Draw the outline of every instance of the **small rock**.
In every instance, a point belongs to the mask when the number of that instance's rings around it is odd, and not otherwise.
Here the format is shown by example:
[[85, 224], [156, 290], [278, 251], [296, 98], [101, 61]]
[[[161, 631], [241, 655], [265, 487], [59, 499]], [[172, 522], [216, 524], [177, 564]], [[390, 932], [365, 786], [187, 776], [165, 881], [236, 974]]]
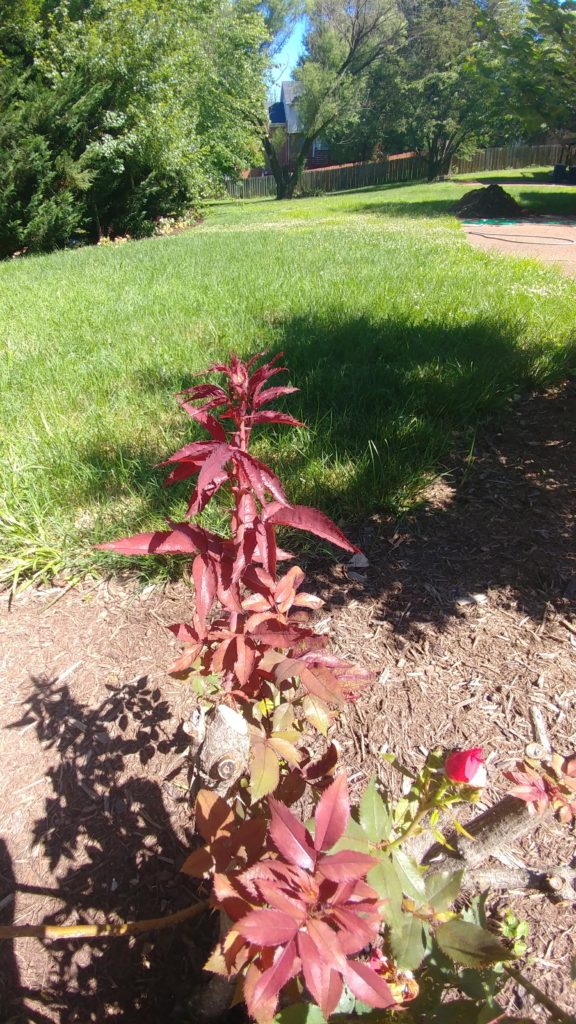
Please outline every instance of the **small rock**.
[[361, 552], [356, 552], [348, 562], [348, 567], [351, 569], [361, 569], [369, 567], [369, 562], [365, 555]]

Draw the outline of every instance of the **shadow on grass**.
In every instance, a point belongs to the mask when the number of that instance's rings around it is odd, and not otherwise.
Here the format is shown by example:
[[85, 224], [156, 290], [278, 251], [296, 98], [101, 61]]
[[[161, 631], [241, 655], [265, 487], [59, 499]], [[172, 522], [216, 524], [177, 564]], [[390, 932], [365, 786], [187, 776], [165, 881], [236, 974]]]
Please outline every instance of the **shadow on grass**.
[[[292, 321], [284, 326], [284, 346], [293, 380], [304, 385], [292, 404], [296, 416], [315, 425], [313, 447], [315, 455], [335, 453], [354, 468], [328, 487], [312, 483], [301, 499], [324, 508], [334, 518], [344, 517], [351, 525], [351, 536], [367, 551], [372, 565], [366, 590], [353, 595], [359, 599], [383, 596], [383, 615], [405, 631], [432, 620], [440, 627], [457, 612], [456, 598], [491, 587], [510, 588], [528, 614], [540, 620], [548, 600], [561, 599], [576, 570], [573, 553], [575, 536], [572, 514], [575, 498], [573, 452], [576, 441], [576, 403], [573, 392], [555, 398], [539, 394], [530, 399], [521, 423], [506, 404], [521, 388], [540, 387], [575, 364], [576, 346], [543, 354], [542, 347], [524, 347], [520, 325], [506, 327], [486, 319], [452, 330], [378, 324], [356, 317], [334, 330], [320, 320]], [[401, 528], [415, 535], [399, 556], [391, 556], [381, 531], [394, 533], [401, 508], [415, 508], [425, 483], [440, 473], [448, 473], [455, 491], [447, 508], [423, 510]], [[502, 447], [487, 439], [484, 452], [474, 452], [478, 430], [489, 421], [487, 438], [505, 423]], [[380, 525], [369, 522], [371, 512]]]
[[515, 199], [532, 214], [546, 215], [576, 218], [576, 186], [572, 192], [563, 192], [552, 190], [515, 189], [513, 194]]
[[380, 203], [365, 203], [349, 208], [350, 212], [363, 214], [370, 213], [392, 218], [430, 218], [450, 215], [452, 207], [455, 201], [455, 196], [440, 200], [423, 199], [412, 202], [404, 202], [384, 201]]
[[336, 458], [350, 469], [329, 487], [309, 481], [303, 498], [350, 520], [360, 520], [370, 513], [401, 510], [412, 504], [423, 482], [435, 474], [454, 442], [455, 432], [473, 432], [478, 422], [500, 408], [518, 388], [534, 385], [559, 372], [568, 357], [565, 351], [523, 345], [522, 325], [485, 318], [452, 328], [441, 324], [414, 324], [356, 316], [336, 325], [321, 317], [298, 317], [284, 323], [282, 346], [292, 379], [302, 390], [289, 401], [292, 412], [311, 427], [312, 439], [301, 455], [299, 465], [290, 464], [289, 473], [296, 477], [311, 460], [325, 465]]
[[[543, 629], [550, 611], [574, 608], [576, 597], [576, 525], [573, 514], [576, 498], [575, 453], [576, 445], [576, 386], [571, 381], [526, 398], [479, 430], [471, 460], [464, 451], [452, 457], [423, 507], [379, 533], [367, 527], [361, 537], [372, 564], [365, 590], [353, 596], [378, 602], [376, 617], [388, 621], [397, 632], [417, 641], [427, 636], [425, 626], [430, 623], [442, 632], [455, 616], [466, 615], [476, 605], [471, 595], [497, 591], [500, 608], [516, 607]], [[484, 607], [477, 606], [476, 615], [486, 614]]]
[[[292, 500], [317, 506], [337, 520], [345, 522], [361, 544], [367, 545], [361, 529], [371, 516], [395, 518], [418, 505], [424, 486], [438, 474], [445, 471], [454, 450], [469, 452], [478, 426], [503, 409], [513, 394], [529, 388], [537, 388], [560, 376], [574, 358], [574, 349], [525, 343], [523, 322], [486, 317], [453, 327], [442, 323], [414, 324], [396, 319], [375, 319], [359, 315], [335, 322], [333, 317], [316, 315], [292, 317], [276, 325], [292, 382], [302, 389], [285, 406], [310, 427], [309, 435], [293, 439], [285, 428], [263, 429], [256, 439], [256, 452], [276, 468]], [[169, 514], [172, 506], [190, 491], [190, 482], [180, 485], [179, 492], [144, 485], [151, 472], [151, 464], [134, 454], [134, 486], [142, 486], [151, 515], [157, 520], [159, 511]], [[313, 551], [303, 534], [290, 539], [290, 547], [304, 557]], [[512, 568], [505, 558], [506, 572], [497, 574], [499, 586], [512, 581]], [[514, 536], [515, 524], [504, 516], [503, 531]], [[141, 386], [155, 388], [154, 375], [149, 381], [143, 376]], [[184, 417], [182, 442], [188, 439]], [[384, 590], [390, 583], [388, 578], [381, 582]], [[138, 529], [152, 528], [152, 521]]]
[[[43, 850], [50, 886], [14, 882], [15, 891], [42, 896], [60, 908], [43, 916], [44, 923], [60, 924], [102, 921], [102, 914], [121, 920], [162, 916], [194, 902], [196, 895], [190, 880], [178, 873], [187, 848], [172, 827], [173, 799], [161, 785], [162, 771], [150, 766], [157, 754], [172, 755], [171, 765], [190, 742], [180, 727], [174, 734], [169, 731], [169, 709], [159, 690], [143, 676], [119, 687], [108, 686], [109, 696], [98, 706], [78, 698], [66, 683], [48, 677], [34, 678], [23, 716], [11, 728], [34, 727], [40, 744], [55, 754], [48, 776], [52, 791], [36, 821], [31, 844]], [[170, 929], [136, 939], [122, 938], [97, 941], [61, 940], [46, 944], [51, 964], [41, 991], [24, 988], [19, 995], [27, 1004], [25, 1020], [36, 1021], [35, 1006], [48, 1007], [63, 1024], [107, 1019], [148, 1024], [170, 1019], [179, 1006], [178, 1020], [195, 1019], [184, 1012], [211, 943], [212, 929], [207, 918], [176, 929]], [[187, 797], [179, 793], [185, 808], [180, 814], [188, 821]], [[19, 984], [13, 971], [11, 985]]]

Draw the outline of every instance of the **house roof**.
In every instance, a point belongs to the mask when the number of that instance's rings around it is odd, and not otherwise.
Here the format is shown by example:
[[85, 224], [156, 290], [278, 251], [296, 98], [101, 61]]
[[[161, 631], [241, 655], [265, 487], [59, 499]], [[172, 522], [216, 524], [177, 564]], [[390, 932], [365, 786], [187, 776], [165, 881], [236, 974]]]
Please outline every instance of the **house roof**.
[[268, 107], [270, 124], [275, 125], [286, 125], [287, 132], [292, 135], [300, 131], [300, 123], [295, 102], [302, 91], [302, 87], [299, 83], [290, 81], [282, 82], [281, 89], [281, 99]]
[[270, 106], [268, 111], [269, 115], [270, 124], [286, 124], [286, 119], [283, 101], [279, 101], [274, 103]]
[[302, 92], [302, 87], [300, 83], [291, 81], [282, 82], [281, 91], [281, 101], [284, 106], [287, 131], [290, 134], [296, 133], [300, 131], [300, 123], [295, 102]]

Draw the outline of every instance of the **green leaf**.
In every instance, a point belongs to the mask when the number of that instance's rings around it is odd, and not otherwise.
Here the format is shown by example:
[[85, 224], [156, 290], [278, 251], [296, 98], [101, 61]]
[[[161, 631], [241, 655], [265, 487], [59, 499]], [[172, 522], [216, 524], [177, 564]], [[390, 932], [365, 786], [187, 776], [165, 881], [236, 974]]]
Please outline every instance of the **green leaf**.
[[390, 931], [391, 945], [396, 962], [400, 968], [414, 970], [419, 966], [423, 959], [426, 951], [427, 929], [423, 922], [413, 915], [408, 913], [404, 913], [401, 927], [392, 927]]
[[413, 858], [401, 850], [394, 850], [392, 853], [392, 859], [403, 891], [405, 895], [419, 903], [424, 903], [426, 896], [425, 881], [421, 870]]
[[359, 809], [360, 823], [369, 840], [374, 843], [378, 843], [383, 839], [388, 839], [392, 825], [391, 816], [377, 788], [375, 776], [372, 778], [362, 797]]
[[280, 1011], [274, 1018], [275, 1024], [326, 1024], [325, 1018], [317, 1005], [309, 1004], [304, 1002], [302, 1003], [294, 1004]]
[[383, 917], [386, 923], [391, 927], [401, 928], [403, 923], [404, 915], [401, 908], [403, 895], [401, 886], [395, 868], [388, 855], [383, 854], [378, 864], [368, 872], [367, 878], [368, 884], [372, 886], [380, 897], [385, 901], [382, 910]]
[[360, 825], [351, 817], [348, 822], [346, 829], [343, 835], [331, 849], [331, 854], [342, 850], [352, 850], [360, 852], [371, 853], [372, 848], [364, 831]]
[[512, 959], [512, 954], [499, 941], [492, 933], [472, 923], [458, 919], [454, 919], [440, 925], [436, 931], [436, 938], [443, 951], [456, 962], [472, 967], [480, 967]]
[[446, 870], [428, 874], [425, 879], [425, 887], [426, 901], [430, 907], [437, 911], [442, 911], [448, 909], [454, 901], [460, 891], [464, 870], [452, 872]]

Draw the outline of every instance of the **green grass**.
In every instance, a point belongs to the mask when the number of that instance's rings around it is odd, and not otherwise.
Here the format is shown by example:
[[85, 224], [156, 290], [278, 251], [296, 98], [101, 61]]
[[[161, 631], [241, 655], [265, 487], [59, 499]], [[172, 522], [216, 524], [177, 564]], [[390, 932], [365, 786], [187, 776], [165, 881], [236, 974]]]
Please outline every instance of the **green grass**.
[[484, 171], [478, 172], [458, 173], [453, 175], [453, 180], [476, 181], [489, 183], [495, 181], [503, 183], [507, 182], [550, 183], [553, 168], [550, 166], [535, 166], [522, 169], [508, 169], [496, 171]]
[[[417, 502], [424, 483], [437, 473], [451, 446], [522, 387], [540, 385], [563, 372], [571, 360], [576, 330], [576, 283], [534, 262], [487, 254], [471, 248], [448, 208], [468, 187], [459, 183], [396, 187], [280, 203], [270, 200], [212, 204], [202, 226], [179, 236], [8, 262], [0, 265], [0, 435], [3, 440], [0, 555], [5, 577], [82, 571], [111, 564], [109, 557], [90, 552], [91, 543], [162, 524], [164, 517], [182, 513], [186, 488], [164, 490], [154, 464], [197, 434], [174, 400], [173, 393], [191, 383], [193, 373], [232, 350], [246, 355], [262, 348], [284, 349], [293, 382], [302, 389], [287, 406], [310, 425], [309, 432], [277, 429], [258, 438], [259, 453], [272, 460], [294, 499], [318, 505], [350, 525], [382, 511], [397, 513]], [[532, 202], [543, 202], [534, 185]]]

